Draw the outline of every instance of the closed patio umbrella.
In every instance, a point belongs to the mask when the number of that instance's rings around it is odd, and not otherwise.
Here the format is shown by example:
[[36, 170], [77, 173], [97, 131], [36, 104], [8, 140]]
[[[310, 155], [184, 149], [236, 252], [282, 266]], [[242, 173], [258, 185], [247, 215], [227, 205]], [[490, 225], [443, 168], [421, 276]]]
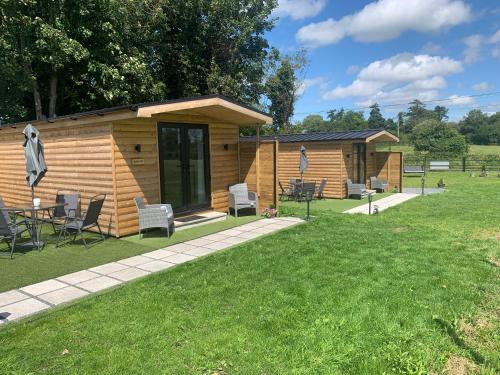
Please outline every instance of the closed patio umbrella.
[[306, 170], [308, 167], [308, 160], [306, 152], [306, 148], [302, 145], [301, 144], [300, 153], [299, 169], [301, 176], [301, 180], [303, 180], [303, 174]]
[[28, 124], [23, 131], [25, 138], [23, 145], [25, 154], [26, 168], [26, 177], [27, 183], [32, 189], [36, 187], [47, 171], [47, 166], [44, 157], [44, 148], [42, 143], [39, 138], [39, 132], [32, 124]]
[[47, 171], [47, 167], [44, 156], [44, 148], [42, 143], [39, 138], [39, 132], [32, 124], [28, 124], [23, 131], [25, 138], [23, 145], [25, 155], [26, 169], [26, 180], [28, 185], [31, 189], [32, 201], [33, 209], [31, 214], [32, 222], [32, 239], [31, 243], [26, 245], [39, 248], [43, 246], [38, 237], [37, 223], [34, 202], [34, 189], [44, 176]]

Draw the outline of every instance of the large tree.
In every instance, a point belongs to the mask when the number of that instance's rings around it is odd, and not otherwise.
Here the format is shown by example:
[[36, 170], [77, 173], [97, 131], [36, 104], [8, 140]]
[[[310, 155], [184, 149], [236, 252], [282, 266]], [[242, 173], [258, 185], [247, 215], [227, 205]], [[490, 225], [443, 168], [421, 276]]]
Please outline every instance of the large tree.
[[370, 106], [370, 111], [368, 121], [368, 125], [370, 129], [381, 129], [385, 127], [385, 120], [381, 113], [379, 105], [375, 102], [374, 104]]
[[8, 80], [9, 87], [20, 94], [16, 99], [24, 108], [19, 119], [53, 117], [57, 115], [130, 102], [161, 98], [163, 84], [155, 80], [143, 46], [146, 29], [146, 2], [137, 0], [100, 0], [92, 1], [76, 0], [72, 1], [56, 0], [3, 0], [0, 9], [0, 54], [2, 63], [14, 71], [18, 81]]
[[362, 111], [351, 111], [353, 110], [345, 111], [343, 108], [339, 110], [332, 110], [328, 111], [327, 116], [331, 125], [331, 129], [336, 131], [357, 130], [362, 130], [368, 128], [368, 124], [366, 120]]
[[443, 155], [450, 156], [462, 156], [468, 152], [468, 145], [464, 136], [460, 134], [457, 130], [449, 125], [435, 119], [429, 119], [419, 123], [415, 128], [410, 138], [414, 146], [415, 152], [422, 152], [437, 156]]
[[221, 93], [249, 104], [256, 104], [264, 91], [264, 80], [269, 47], [264, 35], [274, 25], [270, 15], [277, 1], [239, 0], [188, 0], [181, 2], [169, 0], [0, 0], [0, 121], [13, 121], [54, 116], [121, 104], [214, 93]]
[[269, 75], [267, 79], [265, 89], [266, 95], [270, 102], [269, 109], [273, 117], [273, 124], [275, 131], [287, 134], [292, 131], [291, 119], [294, 113], [294, 109], [295, 103], [298, 98], [300, 89], [302, 82], [301, 76], [307, 63], [305, 56], [304, 51], [300, 51], [294, 55], [289, 55], [281, 56], [277, 50], [273, 50], [273, 56], [270, 62]]

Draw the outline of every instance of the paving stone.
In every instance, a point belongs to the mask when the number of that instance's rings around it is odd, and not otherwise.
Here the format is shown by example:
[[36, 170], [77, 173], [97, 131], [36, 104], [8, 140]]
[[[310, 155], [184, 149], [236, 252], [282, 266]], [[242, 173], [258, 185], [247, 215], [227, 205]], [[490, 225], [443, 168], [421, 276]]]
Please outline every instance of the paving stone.
[[97, 278], [89, 280], [85, 282], [78, 284], [78, 287], [82, 288], [91, 292], [95, 292], [103, 290], [122, 283], [121, 281], [106, 276], [102, 276]]
[[137, 266], [146, 263], [151, 262], [151, 259], [152, 258], [139, 255], [137, 256], [135, 256], [121, 260], [117, 261], [120, 263], [129, 266]]
[[203, 238], [194, 239], [196, 240], [187, 241], [186, 244], [196, 246], [204, 246], [208, 244], [208, 243], [215, 242], [214, 240], [209, 240], [205, 238], [201, 237]]
[[219, 250], [227, 248], [231, 246], [231, 245], [225, 242], [224, 242], [218, 241], [220, 242], [216, 242], [210, 243], [204, 246], [206, 248], [214, 250]]
[[234, 245], [242, 243], [248, 241], [248, 239], [237, 236], [232, 236], [234, 237], [228, 237], [220, 242], [222, 242], [227, 243], [231, 245]]
[[52, 304], [57, 305], [63, 303], [68, 302], [72, 300], [77, 299], [89, 294], [88, 292], [72, 286], [68, 286], [68, 287], [44, 294], [39, 296], [39, 298]]
[[253, 230], [254, 233], [261, 234], [266, 234], [270, 233], [275, 232], [278, 230], [267, 227], [263, 227], [261, 228], [257, 228]]
[[244, 231], [237, 229], [229, 229], [219, 233], [228, 236], [236, 236], [244, 232]]
[[175, 252], [163, 249], [158, 249], [160, 250], [157, 250], [143, 254], [143, 256], [145, 256], [154, 259], [161, 259], [175, 254]]
[[82, 270], [84, 271], [80, 271], [62, 276], [57, 278], [57, 280], [63, 281], [63, 282], [71, 284], [76, 284], [95, 278], [100, 276], [99, 274], [92, 272], [88, 270]]
[[193, 249], [185, 252], [184, 254], [190, 255], [193, 256], [198, 257], [210, 254], [214, 252], [215, 250], [210, 249], [202, 247], [197, 247]]
[[88, 269], [91, 271], [96, 272], [100, 274], [106, 275], [128, 268], [128, 266], [115, 262], [111, 262], [113, 263], [110, 263], [95, 267]]
[[29, 298], [0, 308], [0, 320], [10, 321], [24, 317], [41, 311], [46, 309], [50, 307], [50, 305], [33, 298]]
[[54, 279], [50, 279], [45, 281], [27, 286], [19, 289], [22, 291], [32, 295], [36, 296], [56, 290], [67, 286], [66, 284]]
[[221, 233], [214, 233], [216, 234], [207, 235], [209, 236], [204, 236], [203, 239], [211, 240], [215, 241], [219, 241], [227, 237], [228, 236]]
[[244, 239], [253, 239], [257, 238], [261, 236], [262, 235], [258, 233], [251, 231], [253, 232], [246, 232], [239, 235], [239, 237], [243, 238]]
[[113, 277], [123, 281], [128, 281], [141, 277], [148, 275], [151, 272], [145, 271], [145, 270], [132, 267], [126, 269], [115, 272], [108, 276]]
[[181, 253], [178, 253], [165, 258], [163, 260], [171, 263], [178, 264], [186, 262], [197, 258], [194, 256], [189, 255]]
[[267, 224], [266, 220], [260, 220], [253, 222], [243, 225], [243, 227], [262, 227], [267, 225]]
[[175, 265], [175, 264], [161, 260], [155, 260], [138, 266], [137, 267], [150, 272], [157, 272], [171, 267]]
[[172, 251], [172, 252], [181, 253], [197, 248], [197, 246], [191, 245], [184, 243], [179, 243], [165, 248], [165, 250]]
[[12, 290], [0, 294], [0, 306], [8, 305], [25, 299], [29, 298], [27, 295], [16, 290]]

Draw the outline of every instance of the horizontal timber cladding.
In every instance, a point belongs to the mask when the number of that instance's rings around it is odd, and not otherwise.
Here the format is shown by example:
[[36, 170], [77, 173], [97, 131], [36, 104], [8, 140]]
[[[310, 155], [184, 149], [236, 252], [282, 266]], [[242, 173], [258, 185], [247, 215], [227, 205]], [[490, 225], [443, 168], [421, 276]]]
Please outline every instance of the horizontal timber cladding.
[[[277, 198], [279, 191], [277, 180], [277, 174], [278, 164], [276, 158], [277, 142], [265, 142], [260, 144], [259, 170], [260, 190], [259, 205], [262, 210], [272, 205], [276, 206], [278, 202]], [[241, 182], [247, 182], [249, 191], [257, 191], [256, 143], [250, 142], [245, 142], [240, 144], [240, 162]]]
[[215, 211], [226, 212], [228, 207], [228, 187], [239, 182], [238, 152], [239, 132], [239, 126], [230, 124], [214, 123], [209, 123], [210, 157], [211, 193], [211, 206]]
[[[73, 125], [70, 121], [63, 124], [38, 124], [37, 128], [40, 132], [40, 137], [45, 149], [45, 157], [48, 168], [48, 172], [35, 189], [35, 196], [47, 202], [54, 202], [57, 190], [70, 190], [79, 191], [81, 195], [82, 210], [85, 210], [91, 197], [98, 194], [107, 194], [100, 219], [101, 228], [106, 232], [110, 224], [111, 234], [115, 232], [116, 220], [114, 206], [111, 142], [111, 123], [105, 122], [95, 124]], [[22, 126], [14, 128], [3, 128], [0, 132], [0, 195], [4, 200], [7, 206], [29, 204], [31, 200], [31, 192], [25, 181], [25, 166], [24, 151], [22, 146], [24, 139]]]
[[[307, 181], [315, 181], [318, 185], [323, 177], [328, 179], [324, 191], [324, 196], [328, 198], [341, 198], [345, 197], [345, 189], [344, 187], [347, 173], [342, 151], [343, 147], [343, 143], [337, 142], [309, 142], [303, 143], [295, 142], [293, 143], [279, 143], [279, 179], [284, 187], [288, 187], [291, 178], [300, 178], [299, 163], [301, 145], [305, 146], [309, 162], [309, 165], [303, 177]], [[353, 144], [347, 144], [351, 150]]]
[[391, 190], [395, 188], [400, 192], [402, 191], [402, 152], [376, 152], [376, 174], [377, 178], [388, 180], [389, 184], [389, 189]]
[[[123, 123], [119, 122], [113, 123], [113, 132], [114, 175], [116, 196], [115, 200], [117, 215], [117, 235], [122, 236], [138, 232], [138, 214], [133, 198], [137, 196], [142, 196], [148, 204], [160, 203], [160, 189], [157, 136], [157, 126], [156, 121], [147, 121], [140, 119]], [[140, 152], [136, 151], [135, 146], [141, 144]]]

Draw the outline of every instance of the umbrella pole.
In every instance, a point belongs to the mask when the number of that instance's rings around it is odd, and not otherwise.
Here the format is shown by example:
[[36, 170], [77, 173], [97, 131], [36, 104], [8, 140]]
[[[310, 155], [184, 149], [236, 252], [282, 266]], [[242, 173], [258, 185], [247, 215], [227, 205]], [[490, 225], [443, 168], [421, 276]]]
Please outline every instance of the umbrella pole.
[[38, 231], [36, 223], [36, 214], [34, 204], [35, 195], [34, 192], [34, 187], [32, 186], [31, 185], [32, 205], [33, 208], [31, 213], [32, 225], [32, 230], [31, 237], [33, 246], [38, 248], [39, 249], [41, 248], [40, 247], [38, 235]]

